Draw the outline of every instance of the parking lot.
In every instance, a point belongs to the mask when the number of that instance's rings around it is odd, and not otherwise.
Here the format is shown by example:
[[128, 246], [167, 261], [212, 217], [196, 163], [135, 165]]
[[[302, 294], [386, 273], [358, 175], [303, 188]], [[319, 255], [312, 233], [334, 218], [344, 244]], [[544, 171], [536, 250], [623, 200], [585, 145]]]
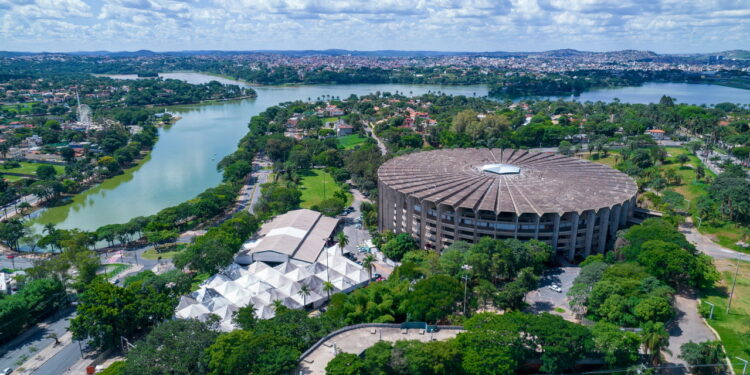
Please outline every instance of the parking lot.
[[[535, 313], [547, 312], [562, 316], [567, 320], [574, 321], [574, 317], [570, 310], [567, 300], [567, 293], [580, 271], [580, 267], [558, 267], [546, 271], [540, 280], [540, 284], [538, 288], [527, 293], [526, 297], [526, 301], [529, 305], [529, 311]], [[559, 292], [549, 287], [553, 285], [559, 286]]]

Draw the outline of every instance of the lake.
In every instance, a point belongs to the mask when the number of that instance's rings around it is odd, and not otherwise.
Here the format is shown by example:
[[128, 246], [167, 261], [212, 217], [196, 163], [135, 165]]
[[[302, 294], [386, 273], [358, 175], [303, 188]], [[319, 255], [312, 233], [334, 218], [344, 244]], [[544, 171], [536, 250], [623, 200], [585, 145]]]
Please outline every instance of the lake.
[[[471, 96], [485, 96], [489, 90], [485, 85], [458, 86], [391, 84], [355, 84], [349, 85], [262, 86], [253, 87], [257, 92], [258, 98], [207, 104], [170, 107], [170, 111], [182, 118], [173, 125], [159, 130], [160, 136], [149, 157], [143, 163], [76, 196], [69, 204], [40, 211], [34, 215], [37, 230], [42, 224], [52, 223], [64, 229], [94, 230], [102, 225], [126, 222], [134, 217], [151, 215], [162, 209], [190, 199], [206, 189], [221, 183], [221, 173], [215, 168], [218, 161], [235, 150], [237, 143], [246, 133], [248, 120], [268, 107], [282, 102], [333, 97], [345, 98], [352, 94], [362, 95], [378, 91], [416, 95], [432, 92]], [[594, 90], [572, 98], [578, 101], [609, 101], [618, 97], [622, 102], [643, 103], [658, 102], [662, 95], [674, 96], [680, 103], [713, 104], [721, 102], [750, 103], [750, 91], [720, 86], [667, 83], [652, 83], [637, 87]], [[248, 86], [240, 82], [198, 73], [166, 73], [159, 76], [184, 80], [190, 83], [203, 83], [212, 80]], [[136, 75], [119, 75], [112, 78], [136, 78]]]

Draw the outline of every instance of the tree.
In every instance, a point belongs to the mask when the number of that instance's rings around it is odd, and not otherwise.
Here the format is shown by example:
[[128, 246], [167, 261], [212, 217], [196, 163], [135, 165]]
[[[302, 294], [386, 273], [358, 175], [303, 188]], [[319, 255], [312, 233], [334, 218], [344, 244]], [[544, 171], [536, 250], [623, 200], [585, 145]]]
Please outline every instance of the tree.
[[60, 149], [60, 154], [65, 161], [70, 164], [71, 163], [75, 160], [75, 152], [72, 148], [68, 147], [67, 147]]
[[77, 316], [71, 320], [70, 329], [75, 340], [91, 339], [93, 345], [100, 348], [114, 348], [119, 346], [121, 337], [132, 337], [135, 333], [148, 328], [174, 314], [174, 309], [177, 303], [177, 296], [172, 296], [157, 292], [152, 288], [142, 288], [138, 283], [125, 287], [118, 287], [98, 277], [89, 284], [85, 292], [81, 295], [77, 309]]
[[332, 298], [331, 297], [331, 292], [335, 290], [335, 289], [334, 285], [330, 282], [329, 281], [325, 281], [323, 284], [323, 292], [324, 290], [327, 294], [328, 299]]
[[643, 322], [665, 322], [671, 318], [674, 314], [673, 308], [666, 298], [655, 296], [651, 296], [639, 302], [635, 307], [634, 312], [636, 317]]
[[373, 254], [369, 254], [363, 259], [362, 263], [362, 267], [366, 269], [368, 271], [369, 279], [372, 280], [372, 272], [376, 259]]
[[661, 322], [647, 322], [642, 326], [641, 339], [641, 343], [644, 349], [644, 352], [649, 356], [651, 364], [655, 366], [659, 365], [661, 362], [661, 352], [666, 351], [669, 343], [669, 334], [665, 328], [664, 324]]
[[233, 318], [234, 323], [242, 329], [247, 331], [251, 330], [257, 325], [258, 319], [255, 313], [255, 307], [251, 304], [240, 308], [234, 313]]
[[363, 360], [355, 354], [352, 354], [343, 352], [336, 355], [326, 366], [325, 370], [327, 375], [358, 375], [366, 373], [367, 369]]
[[471, 318], [463, 325], [467, 332], [461, 333], [457, 336], [457, 340], [462, 350], [462, 368], [465, 373], [471, 375], [481, 375], [485, 374], [498, 375], [514, 375], [519, 365], [525, 361], [527, 352], [524, 348], [523, 338], [519, 333], [524, 320], [522, 316], [516, 313], [501, 315], [490, 313], [480, 313]]
[[46, 164], [42, 164], [37, 167], [36, 171], [36, 175], [39, 179], [44, 180], [50, 180], [54, 179], [57, 173], [55, 169], [52, 165]]
[[640, 338], [636, 333], [620, 330], [619, 327], [613, 324], [604, 322], [597, 322], [592, 328], [593, 340], [596, 351], [602, 354], [606, 363], [611, 367], [619, 367], [631, 365], [638, 361], [639, 355]]
[[676, 157], [676, 161], [682, 166], [684, 166], [684, 164], [690, 161], [690, 159], [688, 155], [683, 153], [684, 154], [681, 154]]
[[[725, 356], [719, 341], [709, 341], [698, 343], [690, 341], [681, 345], [680, 349], [681, 353], [679, 357], [685, 360], [691, 367], [691, 372], [695, 374], [706, 375], [723, 374], [726, 366], [724, 365]], [[717, 366], [697, 366], [699, 365], [719, 365]]]
[[593, 344], [591, 334], [587, 328], [577, 324], [569, 322], [557, 315], [545, 313], [536, 316], [526, 315], [527, 325], [524, 332], [531, 337], [532, 347], [540, 347], [542, 351], [541, 358], [542, 366], [539, 370], [550, 373], [560, 373], [573, 367], [576, 361], [583, 358], [592, 348]]
[[345, 202], [340, 199], [336, 197], [332, 197], [324, 200], [312, 207], [312, 209], [318, 211], [327, 216], [331, 217], [335, 217], [343, 211], [345, 207]]
[[[209, 360], [210, 375], [261, 374], [281, 374], [290, 372], [297, 364], [297, 359], [301, 353], [296, 349], [292, 347], [280, 335], [264, 334], [242, 330], [236, 330], [219, 336], [211, 346], [206, 350]], [[298, 334], [298, 331], [291, 334]]]
[[561, 141], [558, 147], [558, 150], [560, 154], [568, 156], [571, 155], [572, 151], [572, 146], [571, 142], [564, 140], [565, 141]]
[[343, 256], [344, 252], [344, 248], [348, 245], [349, 241], [349, 239], [347, 235], [342, 231], [336, 234], [336, 242], [337, 240], [339, 246], [340, 252]]
[[409, 251], [418, 249], [418, 247], [415, 240], [407, 233], [400, 233], [386, 242], [381, 248], [383, 252], [387, 257], [396, 261], [400, 261], [404, 254]]
[[303, 299], [303, 307], [307, 305], [306, 300], [306, 298], [310, 296], [312, 292], [311, 288], [306, 284], [302, 284], [298, 292], [298, 293]]
[[0, 239], [4, 242], [13, 250], [18, 250], [19, 240], [26, 234], [27, 228], [24, 226], [22, 221], [18, 219], [12, 219], [0, 223]]
[[404, 309], [408, 313], [410, 321], [423, 321], [431, 323], [435, 323], [440, 321], [457, 310], [458, 302], [461, 298], [463, 294], [463, 289], [461, 283], [453, 277], [445, 275], [435, 275], [419, 281], [414, 286], [413, 290], [404, 302]]
[[125, 368], [125, 373], [135, 375], [199, 375], [208, 373], [208, 359], [204, 352], [214, 341], [219, 334], [210, 328], [209, 324], [191, 319], [175, 319], [166, 321], [158, 325], [141, 340], [136, 343], [135, 347], [128, 352]]

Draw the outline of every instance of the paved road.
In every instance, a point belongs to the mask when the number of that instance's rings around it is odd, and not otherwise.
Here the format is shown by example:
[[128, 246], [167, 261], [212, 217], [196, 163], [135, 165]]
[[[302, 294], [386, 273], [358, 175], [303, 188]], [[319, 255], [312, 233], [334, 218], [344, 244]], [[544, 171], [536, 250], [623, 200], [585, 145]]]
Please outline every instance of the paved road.
[[358, 355], [368, 348], [380, 341], [384, 341], [395, 342], [401, 340], [417, 340], [425, 342], [432, 340], [446, 340], [454, 337], [462, 331], [458, 330], [450, 330], [444, 329], [432, 334], [428, 333], [420, 333], [422, 330], [410, 329], [404, 334], [400, 328], [360, 328], [341, 333], [331, 338], [317, 348], [302, 360], [295, 374], [325, 374], [325, 368], [328, 362], [336, 356], [335, 352], [344, 352]]
[[676, 311], [676, 320], [667, 328], [670, 335], [668, 350], [672, 353], [664, 352], [664, 355], [667, 362], [680, 365], [686, 365], [686, 362], [679, 358], [680, 350], [681, 345], [690, 341], [699, 342], [717, 340], [712, 332], [703, 322], [698, 312], [697, 298], [693, 295], [689, 295], [677, 294], [675, 298], [674, 306]]
[[[530, 305], [529, 312], [538, 313], [547, 312], [552, 314], [559, 315], [570, 321], [575, 321], [575, 317], [572, 313], [568, 304], [567, 293], [572, 286], [573, 282], [580, 272], [580, 267], [559, 267], [547, 271], [540, 280], [540, 284], [538, 288], [527, 293], [526, 298], [526, 302]], [[553, 291], [548, 287], [553, 284], [561, 285], [562, 292]], [[564, 309], [563, 313], [554, 310], [555, 308]]]
[[65, 346], [34, 372], [31, 373], [34, 375], [59, 375], [74, 365], [77, 361], [81, 359], [81, 354], [80, 349], [77, 343], [72, 343]]
[[737, 251], [727, 249], [717, 244], [707, 237], [699, 232], [693, 223], [691, 217], [688, 217], [685, 223], [681, 224], [679, 228], [680, 232], [682, 232], [690, 242], [694, 244], [698, 250], [716, 259], [735, 259], [747, 255]]
[[371, 123], [367, 123], [369, 124], [365, 127], [365, 130], [369, 136], [375, 139], [381, 152], [381, 154], [386, 155], [387, 153], [387, 148], [382, 140], [376, 135], [375, 134]]
[[75, 315], [73, 309], [69, 309], [62, 313], [48, 319], [40, 325], [40, 328], [33, 328], [11, 341], [1, 346], [0, 347], [0, 369], [9, 368], [16, 368], [18, 362], [24, 362], [23, 357], [30, 358], [38, 351], [54, 343], [53, 339], [47, 337], [51, 332], [61, 338], [67, 331], [69, 320]]

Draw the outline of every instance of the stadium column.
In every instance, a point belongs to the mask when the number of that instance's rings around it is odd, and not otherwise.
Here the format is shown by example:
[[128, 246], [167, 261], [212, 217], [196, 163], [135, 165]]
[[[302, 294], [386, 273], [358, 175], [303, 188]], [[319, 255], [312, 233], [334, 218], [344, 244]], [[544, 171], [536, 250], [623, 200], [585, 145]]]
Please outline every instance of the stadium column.
[[535, 228], [534, 239], [538, 240], [539, 236], [539, 229], [541, 218], [542, 217], [538, 214], [535, 214]]
[[520, 215], [517, 213], [515, 213], [514, 216], [514, 239], [517, 239], [518, 237], [519, 221]]
[[559, 231], [561, 215], [558, 213], [554, 213], [553, 224], [553, 230], [552, 245], [554, 253], [557, 253], [558, 247]]
[[404, 207], [405, 203], [404, 194], [400, 193], [396, 195], [396, 207], [395, 211], [396, 223], [395, 233], [401, 233], [405, 232], [405, 212]]
[[630, 214], [631, 206], [632, 206], [630, 201], [627, 201], [623, 203], [623, 208], [621, 209], [619, 226], [625, 226], [627, 223], [628, 218]]
[[443, 211], [440, 203], [436, 203], [436, 210], [437, 214], [436, 221], [436, 231], [435, 250], [441, 251], [443, 247], [443, 240], [442, 236], [443, 232], [443, 226], [442, 217]]
[[606, 244], [608, 229], [610, 213], [610, 208], [602, 208], [599, 213], [600, 218], [599, 227], [599, 233], [598, 246], [597, 253], [604, 253], [606, 246]]
[[406, 215], [405, 219], [406, 221], [405, 226], [406, 224], [405, 231], [411, 236], [413, 236], [414, 206], [415, 202], [415, 198], [409, 197], [406, 200], [407, 209], [406, 207]]
[[571, 215], [571, 228], [570, 228], [568, 256], [567, 255], [568, 260], [572, 262], [574, 260], [575, 256], [577, 237], [578, 228], [579, 224], [579, 219], [580, 215], [576, 212], [572, 212]]
[[593, 235], [596, 219], [596, 212], [593, 210], [589, 210], [587, 214], [586, 233], [584, 251], [584, 258], [589, 256], [591, 252], [592, 245], [593, 239]]
[[423, 250], [426, 246], [426, 242], [425, 237], [429, 227], [426, 221], [426, 213], [428, 209], [426, 206], [427, 201], [421, 201], [420, 204], [421, 209], [420, 212], [420, 226], [419, 230], [420, 240], [420, 246]]
[[613, 207], [613, 211], [611, 215], [610, 232], [611, 230], [612, 235], [615, 235], [620, 226], [620, 219], [622, 207], [619, 203]]

